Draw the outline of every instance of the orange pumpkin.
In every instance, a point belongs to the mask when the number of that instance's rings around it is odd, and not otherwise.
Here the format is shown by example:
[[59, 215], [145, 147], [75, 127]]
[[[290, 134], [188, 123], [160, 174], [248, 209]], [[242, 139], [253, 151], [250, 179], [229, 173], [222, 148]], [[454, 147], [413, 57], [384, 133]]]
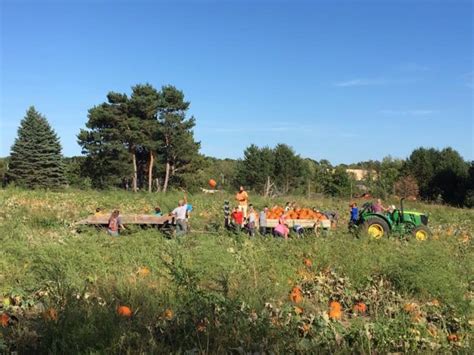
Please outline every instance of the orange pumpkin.
[[355, 313], [365, 314], [364, 313], [366, 312], [367, 308], [366, 304], [362, 302], [358, 302], [358, 303], [354, 305], [353, 309]]
[[170, 320], [173, 318], [173, 314], [174, 315], [172, 310], [170, 309], [166, 309], [163, 314], [163, 316], [166, 320]]
[[137, 272], [139, 276], [144, 277], [148, 276], [150, 273], [150, 269], [147, 267], [142, 267], [140, 268], [139, 268]]
[[129, 318], [132, 316], [132, 309], [127, 306], [120, 306], [117, 308], [117, 312], [120, 316], [124, 317]]
[[211, 188], [215, 188], [217, 185], [217, 183], [214, 179], [210, 179], [208, 182], [208, 183]]
[[449, 334], [447, 338], [449, 340], [447, 341], [453, 342], [457, 342], [459, 341], [459, 337], [458, 335], [453, 333], [454, 334]]
[[408, 303], [404, 305], [404, 308], [403, 306], [405, 312], [410, 313], [416, 311], [418, 307], [416, 303]]
[[57, 311], [53, 308], [48, 308], [43, 314], [43, 318], [46, 320], [52, 321], [56, 321], [58, 318]]
[[207, 328], [206, 323], [204, 320], [202, 320], [198, 322], [196, 326], [196, 330], [199, 332], [203, 332], [206, 331]]
[[304, 260], [304, 265], [309, 268], [312, 267], [312, 261], [310, 259], [306, 258]]
[[298, 306], [295, 306], [294, 309], [295, 314], [300, 315], [304, 312], [304, 309]]
[[295, 303], [299, 303], [303, 300], [302, 291], [300, 287], [296, 286], [294, 287], [293, 287], [291, 292], [290, 295], [290, 300]]
[[2, 326], [4, 328], [8, 326], [10, 318], [8, 314], [4, 313], [2, 313], [0, 317], [0, 323]]
[[334, 320], [338, 320], [342, 318], [342, 307], [340, 303], [336, 301], [332, 301], [330, 304], [328, 314], [330, 319]]

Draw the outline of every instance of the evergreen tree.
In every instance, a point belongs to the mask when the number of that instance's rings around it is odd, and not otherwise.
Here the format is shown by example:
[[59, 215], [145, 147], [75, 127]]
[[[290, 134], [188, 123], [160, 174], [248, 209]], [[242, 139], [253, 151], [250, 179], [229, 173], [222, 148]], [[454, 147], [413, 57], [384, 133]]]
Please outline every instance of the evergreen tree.
[[189, 171], [193, 166], [192, 161], [198, 158], [199, 153], [200, 143], [195, 141], [192, 129], [195, 125], [195, 121], [194, 117], [186, 118], [186, 113], [189, 107], [189, 102], [185, 101], [183, 92], [177, 89], [173, 86], [163, 86], [161, 93], [158, 121], [158, 138], [159, 142], [157, 151], [159, 158], [164, 164], [165, 169], [162, 191], [166, 192], [171, 179], [180, 180], [179, 175]]
[[91, 178], [94, 187], [105, 188], [111, 185], [118, 185], [127, 180], [132, 173], [132, 189], [136, 191], [137, 181], [136, 144], [139, 127], [139, 119], [129, 120], [128, 111], [128, 105], [129, 101], [127, 95], [111, 92], [107, 96], [107, 102], [91, 108], [88, 114], [87, 130], [81, 129], [78, 138], [78, 142], [82, 147], [82, 153], [88, 155], [82, 167], [87, 176]]
[[8, 174], [8, 179], [20, 186], [31, 188], [55, 188], [63, 186], [66, 184], [60, 144], [58, 137], [47, 121], [46, 118], [36, 111], [34, 107], [30, 107], [18, 130], [18, 135], [11, 149], [11, 153]]

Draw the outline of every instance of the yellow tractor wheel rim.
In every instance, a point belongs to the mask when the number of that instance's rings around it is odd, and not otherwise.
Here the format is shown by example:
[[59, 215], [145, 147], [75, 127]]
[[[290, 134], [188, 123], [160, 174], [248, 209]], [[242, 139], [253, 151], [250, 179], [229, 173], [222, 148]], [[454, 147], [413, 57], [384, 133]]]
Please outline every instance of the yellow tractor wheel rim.
[[378, 224], [371, 224], [368, 229], [368, 233], [372, 238], [376, 239], [380, 239], [384, 234], [384, 230], [382, 226]]
[[422, 230], [420, 230], [415, 233], [415, 238], [420, 241], [424, 241], [426, 240], [428, 236], [426, 231]]

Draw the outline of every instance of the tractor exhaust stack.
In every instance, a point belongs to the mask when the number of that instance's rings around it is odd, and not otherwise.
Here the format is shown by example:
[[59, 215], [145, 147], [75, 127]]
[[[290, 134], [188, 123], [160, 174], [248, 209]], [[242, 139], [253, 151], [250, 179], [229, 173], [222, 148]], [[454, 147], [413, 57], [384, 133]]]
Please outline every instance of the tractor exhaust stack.
[[400, 208], [401, 214], [400, 219], [403, 223], [404, 219], [404, 207], [403, 202], [405, 198], [401, 198], [400, 203]]

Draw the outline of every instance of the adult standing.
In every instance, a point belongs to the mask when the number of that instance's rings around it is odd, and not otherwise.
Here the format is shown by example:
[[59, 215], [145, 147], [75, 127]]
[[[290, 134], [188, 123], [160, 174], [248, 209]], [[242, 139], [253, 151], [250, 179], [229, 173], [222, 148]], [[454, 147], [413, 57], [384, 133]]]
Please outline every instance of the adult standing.
[[171, 213], [174, 217], [176, 221], [176, 236], [180, 236], [186, 234], [187, 230], [187, 223], [186, 219], [187, 213], [187, 205], [184, 200], [179, 200], [178, 205]]
[[236, 197], [235, 197], [239, 204], [238, 207], [240, 211], [242, 211], [244, 219], [245, 218], [247, 218], [247, 214], [248, 202], [249, 198], [248, 195], [243, 186], [240, 186], [239, 190], [236, 195]]

